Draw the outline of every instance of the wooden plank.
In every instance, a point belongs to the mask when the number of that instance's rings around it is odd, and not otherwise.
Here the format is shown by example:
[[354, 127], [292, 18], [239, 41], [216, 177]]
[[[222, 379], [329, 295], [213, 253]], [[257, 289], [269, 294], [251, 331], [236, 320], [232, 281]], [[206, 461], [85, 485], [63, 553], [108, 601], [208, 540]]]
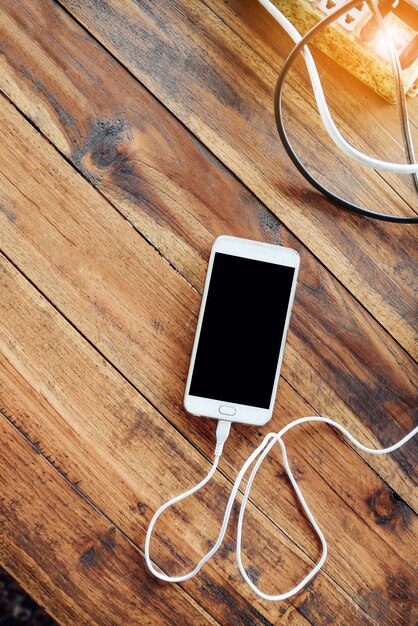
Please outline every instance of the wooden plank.
[[[25, 11], [16, 11], [10, 5], [4, 19], [5, 29], [4, 44], [8, 52], [3, 84], [8, 93], [59, 148], [198, 289], [203, 283], [206, 257], [213, 237], [227, 229], [237, 235], [255, 237], [296, 247], [302, 256], [302, 270], [283, 376], [320, 412], [330, 412], [363, 437], [370, 437], [357, 415], [386, 442], [393, 442], [413, 420], [415, 370], [412, 363], [344, 290], [289, 232], [200, 146], [129, 76], [62, 11], [53, 5], [46, 10], [33, 2]], [[94, 315], [92, 340], [99, 341], [102, 350], [117, 359], [117, 366], [139, 386], [153, 392], [155, 380], [144, 380], [135, 363], [149, 363], [141, 348], [119, 346], [120, 336], [132, 334], [119, 315], [111, 324], [112, 343], [106, 347], [96, 325], [109, 325], [109, 316], [93, 307]], [[152, 399], [162, 411], [170, 410], [183, 420], [180, 402], [187, 363], [187, 357], [178, 373], [178, 363], [170, 363]], [[25, 233], [17, 233], [12, 223], [6, 222], [7, 250], [17, 263], [56, 301], [49, 284], [33, 271], [39, 264], [39, 275], [51, 270], [41, 255], [30, 258], [18, 253], [22, 246], [29, 252]], [[401, 474], [391, 459], [368, 459], [406, 500], [410, 501], [412, 491], [407, 474], [415, 462], [401, 451], [397, 456], [407, 473]], [[57, 302], [83, 331], [90, 335], [85, 308], [77, 320], [62, 296]], [[189, 351], [194, 325], [191, 317], [186, 330]], [[127, 292], [127, 308], [138, 307]], [[54, 37], [45, 38], [44, 19]], [[189, 307], [195, 313], [198, 301], [194, 296]], [[383, 410], [390, 417], [383, 425], [380, 417]], [[185, 349], [169, 347], [174, 356]], [[174, 392], [167, 398], [168, 380]], [[154, 342], [160, 335], [153, 328]], [[200, 438], [198, 446], [208, 446]], [[183, 157], [178, 159], [180, 144]], [[64, 193], [71, 194], [71, 185]], [[62, 268], [62, 259], [55, 262]], [[25, 219], [33, 220], [31, 212]]]
[[[18, 273], [2, 258], [0, 274], [3, 298], [1, 314], [7, 332], [1, 336], [1, 403], [10, 420], [29, 437], [60, 471], [138, 545], [143, 545], [146, 528], [156, 507], [173, 493], [183, 491], [190, 483], [190, 476], [201, 476], [210, 465], [139, 394], [110, 367]], [[188, 569], [206, 549], [220, 521], [230, 485], [219, 473], [213, 484], [198, 497], [177, 508], [177, 513], [163, 517], [157, 528], [158, 545], [153, 547], [158, 562], [171, 572]], [[288, 603], [271, 604], [259, 601], [238, 578], [233, 550], [235, 529], [230, 527], [222, 550], [197, 578], [186, 583], [184, 587], [193, 598], [222, 623], [253, 624], [276, 623], [278, 612], [285, 611]], [[251, 570], [266, 589], [286, 588], [295, 582], [311, 560], [254, 507], [249, 506], [244, 555], [254, 563]], [[346, 621], [361, 620], [366, 624], [375, 623], [367, 616], [377, 608], [363, 610], [326, 574], [295, 599], [295, 603], [303, 603], [306, 615], [318, 613], [320, 604], [328, 607], [322, 613], [330, 617], [338, 608]], [[317, 547], [311, 539], [308, 524], [298, 522], [298, 513], [295, 507], [291, 513], [316, 555]], [[410, 574], [397, 557], [384, 550], [390, 559], [389, 571], [396, 567], [409, 579]], [[148, 577], [149, 594], [157, 592], [162, 583]], [[371, 594], [370, 579], [360, 587], [357, 593]], [[379, 576], [373, 573], [373, 558], [368, 572], [377, 583]]]
[[[272, 118], [272, 88], [277, 74], [206, 6], [198, 0], [165, 0], [158, 3], [158, 12], [150, 2], [136, 3], [107, 0], [100, 3], [63, 0], [63, 4], [177, 116], [206, 145], [313, 251], [393, 335], [405, 347], [416, 355], [414, 331], [415, 308], [413, 295], [416, 236], [413, 227], [375, 223], [344, 213], [332, 206], [303, 183], [279, 144]], [[305, 148], [322, 170], [355, 200], [374, 208], [408, 214], [413, 213], [395, 192], [379, 177], [364, 173], [359, 177], [356, 167], [334, 160], [323, 162], [323, 155], [329, 156], [327, 150], [320, 150], [307, 130], [309, 142]], [[292, 94], [295, 105], [291, 130], [301, 131], [310, 121], [310, 111], [297, 91]]]
[[[4, 353], [2, 403], [15, 422], [53, 459], [57, 466], [136, 541], [141, 542], [147, 521], [158, 503], [189, 485], [191, 475], [201, 476], [203, 459], [165, 422], [162, 428], [162, 418], [107, 366], [99, 360], [91, 347], [85, 346], [76, 333], [67, 329], [64, 343], [60, 338], [64, 323], [58, 314], [13, 283], [3, 285], [2, 319], [6, 332], [1, 339]], [[370, 519], [366, 524], [333, 494], [333, 489], [320, 479], [315, 467], [322, 462], [313, 448], [304, 462], [298, 461], [298, 470], [313, 501], [323, 501], [316, 514], [332, 538], [328, 574], [322, 596], [308, 593], [302, 603], [326, 604], [331, 615], [342, 604], [347, 612], [346, 622], [362, 611], [349, 601], [350, 596], [373, 617], [379, 613], [382, 599], [393, 592], [387, 584], [387, 571], [392, 572], [392, 581], [400, 570], [407, 581], [411, 577], [402, 538], [392, 547], [391, 535], [403, 532], [403, 515], [412, 531], [413, 517], [404, 503], [393, 503], [391, 512], [393, 524], [375, 528], [373, 507], [367, 507]], [[307, 557], [286, 539], [287, 532], [315, 558], [316, 548], [307, 525], [300, 519], [290, 493], [277, 511], [270, 512], [270, 503], [276, 499], [278, 471], [282, 494], [286, 487], [281, 470], [272, 462], [265, 480], [271, 487], [254, 502], [276, 520], [275, 527], [256, 511], [248, 516], [246, 552], [260, 572], [260, 584], [274, 589], [296, 576]], [[166, 562], [172, 569], [172, 559], [180, 560], [182, 552], [193, 559], [206, 548], [226, 499], [226, 483], [219, 478], [199, 504], [189, 503], [171, 523], [181, 540]], [[236, 572], [231, 551], [233, 540], [230, 533], [226, 541], [226, 549], [205, 578], [205, 589], [221, 591]], [[120, 218], [117, 231], [109, 221], [106, 233], [119, 246], [128, 246], [131, 229], [125, 230], [126, 222]], [[344, 484], [353, 462], [349, 456], [346, 464], [338, 463], [340, 452], [336, 449], [337, 464], [328, 470]], [[188, 418], [177, 423], [185, 433], [209, 428], [210, 422]], [[376, 485], [385, 495], [391, 493], [365, 465], [371, 501], [375, 501]], [[307, 407], [289, 386], [283, 393], [293, 414], [297, 406], [305, 413]], [[276, 563], [277, 525], [286, 529], [281, 535], [281, 580], [274, 566], [266, 569], [266, 563]], [[241, 432], [254, 429], [236, 429], [229, 444], [231, 452], [255, 443], [246, 443]], [[164, 262], [155, 252], [142, 248], [141, 263], [147, 263], [146, 256], [153, 256], [156, 269]], [[219, 610], [238, 610], [241, 599], [226, 599]], [[90, 252], [83, 274], [92, 273], [90, 259], [104, 259], [105, 255]], [[408, 610], [392, 597], [392, 617]], [[162, 327], [175, 322], [171, 311], [163, 309]], [[57, 225], [71, 241], [75, 239], [63, 218]], [[148, 292], [143, 280], [138, 282], [139, 298]], [[96, 213], [95, 240], [100, 238], [100, 217]], [[186, 518], [192, 524], [187, 533], [179, 526]], [[29, 141], [24, 144], [29, 160], [34, 162]], [[325, 436], [321, 445], [336, 445], [336, 441]], [[44, 195], [49, 207], [49, 219], [53, 220], [52, 202]], [[54, 187], [61, 186], [61, 176], [54, 175]], [[273, 608], [254, 605], [261, 614]], [[83, 203], [80, 186], [76, 197], [80, 207]], [[230, 461], [235, 475], [237, 464], [236, 456]], [[139, 480], [143, 491], [139, 497], [135, 492]], [[192, 533], [192, 528], [201, 528], [197, 540]], [[116, 263], [110, 243], [106, 251]], [[352, 549], [352, 533], [356, 538], [356, 553]], [[206, 448], [214, 438], [207, 433]], [[85, 219], [78, 213], [77, 221], [82, 223]], [[94, 207], [92, 201], [89, 206], [91, 216]], [[309, 437], [303, 447], [310, 448]], [[46, 187], [41, 181], [39, 192]], [[306, 611], [316, 612], [313, 605]], [[332, 579], [339, 581], [335, 588]]]
[[173, 619], [183, 624], [190, 623], [204, 625], [217, 623], [200, 607], [196, 606], [179, 587], [160, 585], [157, 594], [150, 586], [150, 577], [144, 570], [141, 553], [101, 514], [81, 497], [71, 486], [7, 420], [0, 415], [0, 561], [5, 567], [59, 623], [71, 626], [96, 624], [113, 626], [117, 624], [173, 624]]

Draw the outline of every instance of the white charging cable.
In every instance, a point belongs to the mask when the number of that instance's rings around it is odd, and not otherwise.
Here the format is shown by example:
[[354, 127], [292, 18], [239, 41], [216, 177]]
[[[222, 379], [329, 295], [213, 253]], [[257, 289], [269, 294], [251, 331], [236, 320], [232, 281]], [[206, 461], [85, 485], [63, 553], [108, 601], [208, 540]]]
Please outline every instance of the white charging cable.
[[[192, 571], [180, 576], [170, 576], [155, 567], [150, 558], [150, 543], [154, 525], [163, 511], [199, 490], [209, 481], [215, 472], [222, 452], [223, 446], [229, 434], [231, 423], [219, 420], [216, 433], [217, 439], [214, 462], [208, 474], [199, 484], [161, 506], [154, 515], [147, 530], [145, 545], [145, 561], [152, 574], [161, 580], [174, 583], [182, 582], [191, 578], [197, 574], [201, 568], [218, 550], [223, 540], [228, 524], [233, 504], [242, 481], [249, 467], [257, 459], [246, 486], [240, 510], [237, 528], [237, 550], [236, 554], [239, 571], [246, 582], [257, 595], [266, 600], [273, 601], [279, 601], [287, 599], [299, 592], [318, 572], [322, 567], [327, 557], [327, 544], [324, 536], [306, 502], [288, 463], [286, 448], [282, 438], [286, 432], [298, 425], [309, 422], [320, 422], [328, 424], [340, 431], [350, 442], [363, 451], [370, 454], [388, 454], [398, 449], [418, 433], [418, 426], [397, 443], [387, 448], [381, 449], [371, 449], [358, 442], [346, 429], [336, 422], [328, 418], [315, 416], [296, 419], [284, 427], [277, 433], [269, 433], [254, 451], [243, 465], [234, 483], [225, 511], [219, 535], [212, 549], [203, 557]], [[317, 535], [322, 547], [322, 553], [319, 561], [297, 585], [285, 593], [274, 595], [270, 595], [263, 592], [251, 581], [242, 563], [241, 553], [242, 531], [245, 511], [254, 479], [263, 461], [278, 441], [281, 449], [284, 467], [304, 512]]]
[[[337, 147], [349, 157], [365, 166], [386, 171], [402, 174], [409, 174], [418, 173], [418, 163], [396, 163], [380, 160], [370, 156], [354, 148], [342, 135], [335, 124], [328, 107], [320, 79], [315, 62], [309, 48], [305, 46], [302, 53], [308, 72], [320, 115], [325, 128], [328, 134]], [[301, 34], [282, 12], [269, 0], [259, 0], [260, 4], [264, 7], [288, 34], [296, 45], [302, 38]]]

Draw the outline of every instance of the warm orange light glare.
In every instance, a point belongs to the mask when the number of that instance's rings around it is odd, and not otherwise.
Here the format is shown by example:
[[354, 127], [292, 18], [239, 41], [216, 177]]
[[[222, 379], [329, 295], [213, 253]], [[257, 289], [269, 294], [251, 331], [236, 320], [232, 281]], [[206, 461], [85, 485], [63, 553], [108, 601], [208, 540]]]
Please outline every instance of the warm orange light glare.
[[[410, 27], [400, 20], [393, 14], [389, 14], [385, 19], [386, 29], [394, 44], [396, 51], [400, 54], [401, 52], [413, 38], [415, 33]], [[371, 45], [377, 54], [389, 62], [390, 59], [390, 54], [389, 45], [386, 34], [380, 30], [379, 30]]]

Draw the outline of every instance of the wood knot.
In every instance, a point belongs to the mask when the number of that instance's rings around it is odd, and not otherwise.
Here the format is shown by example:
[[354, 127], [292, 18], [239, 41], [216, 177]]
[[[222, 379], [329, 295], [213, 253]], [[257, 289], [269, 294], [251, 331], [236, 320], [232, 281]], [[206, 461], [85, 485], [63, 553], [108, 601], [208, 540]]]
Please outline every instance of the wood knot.
[[100, 174], [94, 171], [94, 168], [102, 169], [111, 166], [117, 169], [119, 166], [124, 165], [127, 158], [124, 147], [131, 138], [131, 133], [129, 125], [127, 121], [123, 116], [112, 120], [100, 119], [96, 120], [90, 129], [87, 137], [84, 142], [72, 155], [73, 160], [76, 166], [91, 180], [97, 184], [100, 184]]
[[117, 159], [118, 155], [118, 151], [116, 146], [112, 145], [105, 145], [100, 147], [92, 153], [92, 159], [95, 164], [99, 167], [106, 167], [110, 165]]
[[386, 526], [395, 527], [398, 521], [407, 522], [407, 507], [399, 495], [386, 488], [380, 488], [365, 501], [367, 505], [373, 514], [375, 523], [382, 526]]

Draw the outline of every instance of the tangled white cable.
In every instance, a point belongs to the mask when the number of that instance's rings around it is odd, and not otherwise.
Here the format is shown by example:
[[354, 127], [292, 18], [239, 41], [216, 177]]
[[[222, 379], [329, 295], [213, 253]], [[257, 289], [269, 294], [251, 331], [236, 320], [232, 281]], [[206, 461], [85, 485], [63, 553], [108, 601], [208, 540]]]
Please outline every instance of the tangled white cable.
[[[248, 480], [241, 505], [237, 528], [237, 550], [236, 554], [239, 571], [246, 582], [257, 595], [266, 600], [273, 601], [280, 601], [289, 598], [300, 591], [317, 573], [324, 564], [327, 554], [327, 544], [323, 534], [308, 506], [289, 466], [285, 445], [282, 438], [285, 433], [299, 424], [310, 422], [320, 422], [328, 424], [340, 431], [350, 442], [363, 451], [370, 454], [388, 454], [399, 448], [418, 433], [418, 426], [397, 443], [387, 448], [381, 449], [371, 449], [358, 442], [346, 429], [336, 422], [328, 418], [315, 416], [299, 418], [283, 428], [277, 433], [269, 433], [243, 465], [234, 483], [226, 508], [219, 535], [213, 547], [199, 562], [191, 572], [180, 576], [169, 576], [157, 570], [150, 558], [150, 543], [154, 525], [163, 511], [202, 488], [211, 478], [215, 472], [222, 452], [223, 445], [228, 436], [230, 428], [230, 422], [219, 421], [217, 429], [217, 442], [214, 462], [208, 474], [199, 484], [161, 506], [154, 515], [148, 528], [145, 543], [145, 557], [147, 565], [152, 574], [161, 580], [174, 583], [186, 581], [196, 575], [204, 564], [214, 555], [221, 545], [226, 531], [234, 501], [242, 481], [249, 467], [258, 458]], [[242, 529], [245, 510], [254, 479], [263, 461], [277, 442], [281, 448], [284, 467], [300, 503], [319, 539], [322, 547], [322, 552], [320, 560], [300, 582], [290, 590], [282, 594], [270, 595], [263, 592], [251, 581], [242, 564], [241, 552]]]
[[[409, 174], [418, 173], [418, 163], [403, 164], [384, 161], [372, 157], [356, 149], [343, 137], [335, 124], [327, 104], [319, 75], [316, 66], [315, 62], [309, 48], [305, 46], [302, 53], [308, 72], [314, 93], [315, 98], [323, 124], [328, 134], [338, 148], [354, 160], [368, 167], [401, 174]], [[259, 0], [260, 4], [264, 7], [288, 34], [296, 45], [300, 42], [302, 38], [301, 34], [279, 9], [269, 0]]]

